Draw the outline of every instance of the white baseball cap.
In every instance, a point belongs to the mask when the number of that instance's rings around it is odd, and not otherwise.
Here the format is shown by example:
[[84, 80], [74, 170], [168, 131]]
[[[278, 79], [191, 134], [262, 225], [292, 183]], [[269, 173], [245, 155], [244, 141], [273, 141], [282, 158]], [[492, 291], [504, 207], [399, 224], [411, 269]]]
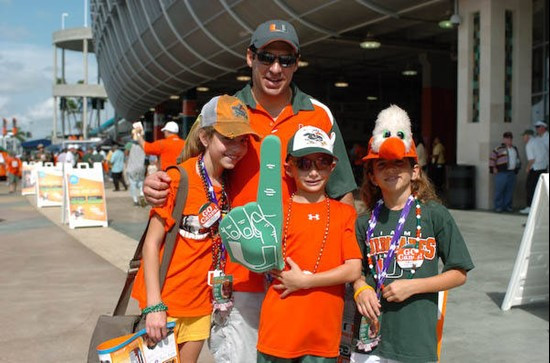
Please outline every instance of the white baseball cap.
[[336, 138], [335, 133], [331, 133], [330, 137], [322, 130], [316, 127], [310, 126], [305, 126], [300, 128], [289, 141], [287, 145], [287, 156], [290, 155], [296, 157], [300, 157], [315, 153], [324, 153], [336, 157], [333, 152], [334, 143]]
[[173, 121], [170, 121], [165, 124], [165, 126], [160, 130], [163, 131], [167, 131], [176, 134], [179, 132], [179, 127], [177, 123]]
[[540, 120], [536, 122], [534, 126], [537, 127], [542, 127], [547, 128], [547, 125], [544, 121]]

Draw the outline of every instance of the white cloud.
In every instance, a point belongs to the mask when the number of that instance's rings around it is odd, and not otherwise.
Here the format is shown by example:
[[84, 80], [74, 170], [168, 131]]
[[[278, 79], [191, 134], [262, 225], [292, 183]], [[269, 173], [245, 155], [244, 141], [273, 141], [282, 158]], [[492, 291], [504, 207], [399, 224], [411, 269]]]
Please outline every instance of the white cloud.
[[31, 34], [28, 28], [23, 26], [9, 26], [5, 24], [0, 24], [0, 38], [9, 41], [18, 41], [22, 40], [26, 38]]

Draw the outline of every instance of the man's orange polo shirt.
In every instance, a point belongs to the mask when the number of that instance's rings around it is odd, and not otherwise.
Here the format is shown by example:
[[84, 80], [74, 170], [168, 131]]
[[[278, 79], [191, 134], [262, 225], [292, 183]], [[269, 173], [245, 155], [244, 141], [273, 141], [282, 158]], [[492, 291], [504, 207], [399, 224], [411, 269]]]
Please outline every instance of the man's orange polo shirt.
[[[253, 100], [250, 84], [234, 95], [248, 105], [249, 118], [251, 126], [262, 138], [270, 134], [278, 136], [281, 141], [281, 161], [285, 160], [288, 141], [298, 129], [306, 125], [315, 126], [323, 130], [328, 134], [335, 131], [336, 141], [333, 151], [339, 160], [335, 169], [332, 173], [326, 188], [329, 195], [333, 198], [338, 198], [357, 188], [343, 139], [330, 111], [325, 105], [299, 90], [296, 86], [292, 86], [293, 96], [291, 104], [287, 105], [276, 120], [273, 120], [267, 111]], [[260, 142], [252, 139], [247, 154], [239, 162], [229, 175], [228, 190], [232, 206], [242, 206], [251, 201], [256, 201], [259, 178]], [[225, 272], [233, 275], [234, 287], [235, 291], [259, 292], [264, 290], [263, 275], [253, 273], [242, 266], [228, 261]], [[283, 168], [281, 168], [283, 181], [282, 188], [283, 201], [288, 199], [295, 190], [294, 180], [286, 175]]]
[[177, 164], [176, 160], [182, 151], [185, 144], [185, 141], [181, 139], [176, 135], [172, 135], [167, 138], [158, 140], [151, 143], [147, 142], [144, 143], [144, 150], [146, 154], [151, 155], [157, 155], [160, 157], [160, 161], [161, 169], [164, 170], [169, 166]]

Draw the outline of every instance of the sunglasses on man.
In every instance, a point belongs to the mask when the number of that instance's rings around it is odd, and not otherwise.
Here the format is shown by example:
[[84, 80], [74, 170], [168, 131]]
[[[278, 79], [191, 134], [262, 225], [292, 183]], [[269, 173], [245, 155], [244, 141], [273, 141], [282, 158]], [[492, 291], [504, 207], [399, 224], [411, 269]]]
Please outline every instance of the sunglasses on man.
[[301, 157], [292, 159], [292, 163], [301, 171], [310, 171], [314, 165], [315, 169], [319, 171], [323, 171], [331, 167], [334, 162], [334, 158], [328, 155], [322, 156], [314, 159], [305, 157]]
[[281, 67], [286, 68], [290, 67], [296, 64], [297, 59], [297, 55], [290, 54], [284, 55], [280, 55], [278, 56], [269, 52], [265, 51], [255, 52], [254, 53], [257, 57], [260, 63], [267, 65], [272, 65], [277, 60]]

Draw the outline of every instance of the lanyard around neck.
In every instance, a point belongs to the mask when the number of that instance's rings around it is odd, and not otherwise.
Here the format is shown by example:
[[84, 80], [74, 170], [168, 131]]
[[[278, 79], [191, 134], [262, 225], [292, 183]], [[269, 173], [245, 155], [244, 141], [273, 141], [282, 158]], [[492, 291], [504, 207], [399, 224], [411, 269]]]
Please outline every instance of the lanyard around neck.
[[[404, 228], [404, 225], [414, 200], [414, 196], [410, 194], [402, 211], [392, 237], [387, 255], [384, 261], [382, 268], [376, 262], [376, 270], [377, 274], [374, 276], [376, 280], [376, 290], [379, 299], [387, 275], [387, 271], [398, 246], [400, 237]], [[377, 202], [377, 203], [371, 215], [366, 235], [366, 243], [368, 248], [370, 248], [370, 240], [374, 232], [382, 206], [384, 203], [382, 199]]]
[[208, 196], [211, 202], [217, 205], [218, 205], [218, 201], [215, 193], [213, 185], [206, 169], [202, 155], [198, 158], [198, 163], [201, 175], [202, 175], [206, 184]]

